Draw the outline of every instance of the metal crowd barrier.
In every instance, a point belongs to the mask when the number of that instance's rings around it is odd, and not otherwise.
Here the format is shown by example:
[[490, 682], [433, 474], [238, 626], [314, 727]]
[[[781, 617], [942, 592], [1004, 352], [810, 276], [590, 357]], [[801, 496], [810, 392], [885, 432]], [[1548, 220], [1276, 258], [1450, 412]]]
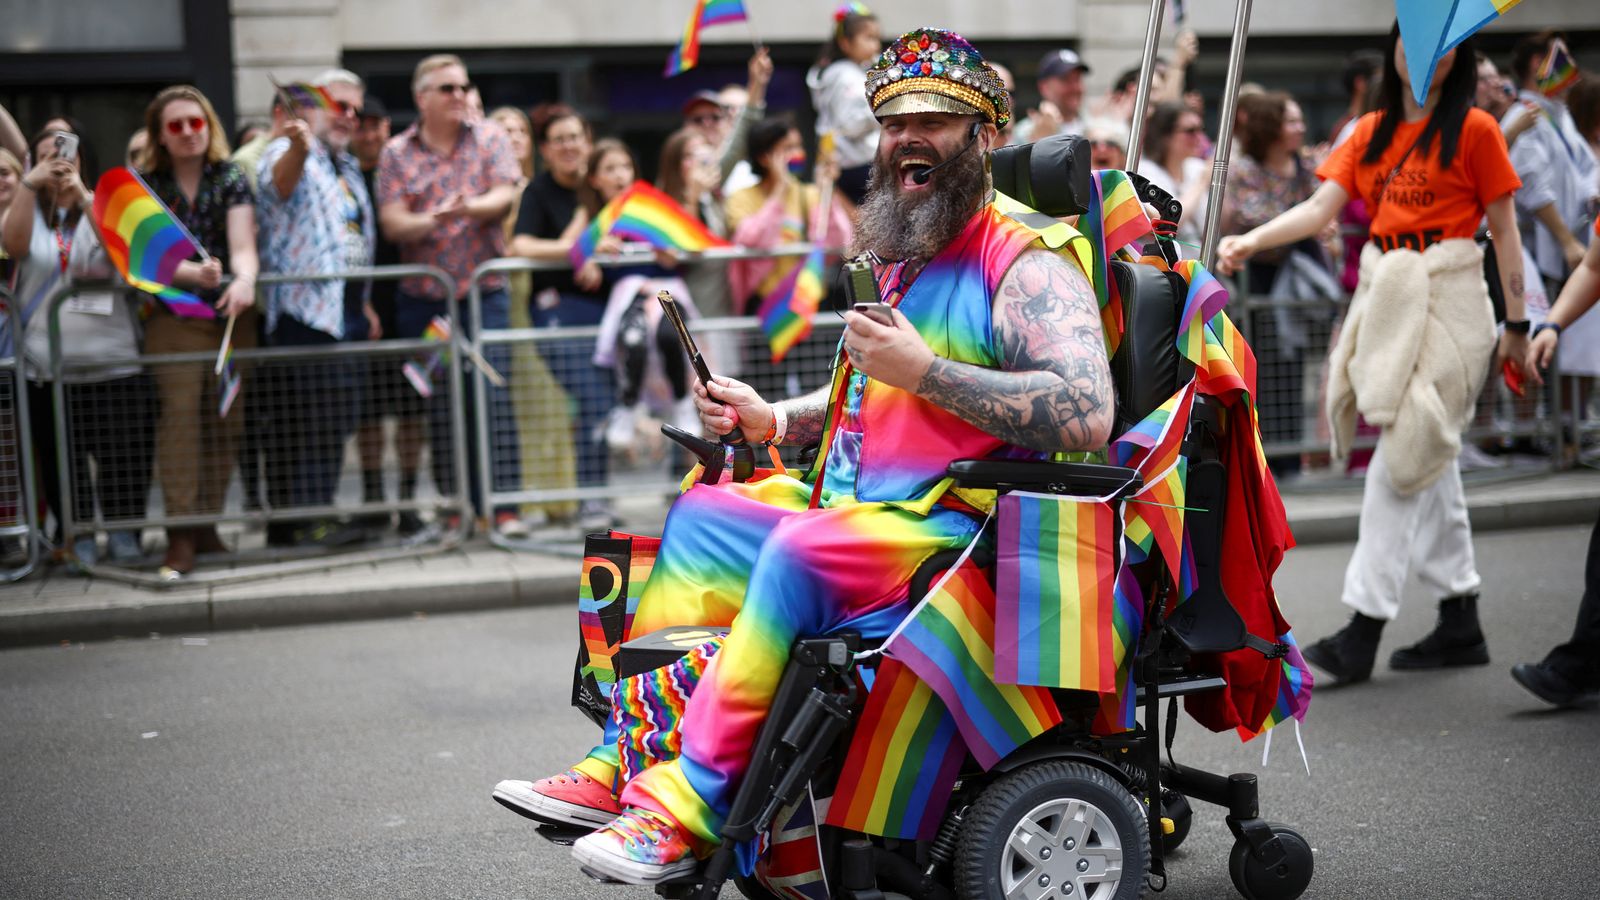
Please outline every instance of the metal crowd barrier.
[[[666, 498], [675, 494], [690, 461], [659, 434], [660, 421], [676, 422], [696, 432], [700, 429], [690, 401], [663, 392], [659, 379], [644, 387], [639, 404], [618, 406], [611, 372], [596, 370], [591, 361], [602, 326], [543, 328], [482, 328], [483, 280], [491, 276], [527, 272], [571, 270], [568, 263], [499, 258], [477, 267], [469, 283], [468, 300], [473, 344], [485, 360], [508, 368], [505, 388], [492, 387], [483, 368], [471, 369], [476, 397], [488, 399], [473, 406], [474, 460], [481, 474], [478, 501], [481, 511], [512, 509], [558, 524], [580, 525], [595, 518], [594, 504], [605, 507], [618, 498], [655, 494]], [[828, 383], [843, 319], [835, 313], [822, 312], [814, 317], [812, 334], [789, 352], [781, 364], [772, 365], [758, 321], [752, 317], [692, 319], [691, 328], [713, 371], [752, 383], [765, 397], [786, 397]], [[683, 266], [743, 259], [803, 257], [816, 248], [812, 243], [792, 243], [770, 249], [722, 248], [684, 256]], [[603, 267], [655, 265], [653, 255], [636, 253], [595, 259]], [[489, 539], [498, 546], [525, 550], [533, 545], [490, 530]], [[643, 300], [654, 328], [654, 293]], [[632, 435], [627, 442], [605, 440], [605, 433]], [[673, 340], [661, 352], [678, 353]]]
[[[64, 359], [60, 312], [81, 292], [113, 290], [112, 284], [79, 283], [56, 291], [47, 308], [59, 502], [55, 511], [69, 546], [76, 535], [155, 528], [210, 527], [225, 523], [308, 523], [348, 516], [380, 516], [434, 509], [439, 519], [431, 529], [400, 543], [306, 557], [304, 548], [284, 547], [232, 552], [228, 561], [270, 563], [252, 568], [217, 569], [202, 563], [179, 583], [221, 583], [325, 568], [331, 564], [376, 561], [458, 546], [470, 532], [464, 447], [463, 382], [442, 342], [424, 339], [361, 341], [309, 346], [255, 347], [245, 318], [235, 330], [231, 364], [243, 383], [227, 415], [240, 418], [237, 454], [207, 454], [208, 447], [193, 445], [206, 435], [217, 435], [223, 380], [215, 372], [219, 348], [84, 362]], [[353, 384], [385, 392], [365, 399], [414, 419], [446, 424], [450, 457], [439, 464], [429, 448], [419, 466], [418, 481], [435, 489], [407, 500], [343, 502], [336, 498], [349, 443], [361, 418]], [[390, 280], [418, 276], [440, 284], [450, 299], [439, 308], [452, 322], [457, 318], [455, 283], [446, 273], [432, 266], [389, 266], [325, 275], [271, 274], [260, 276], [257, 287], [334, 280]], [[165, 585], [151, 570], [160, 557], [145, 557], [133, 566], [98, 562], [84, 567], [92, 574], [144, 585]], [[400, 372], [408, 362], [425, 371], [431, 360], [435, 395], [424, 399]], [[337, 436], [320, 446], [321, 470], [311, 471], [297, 441], [317, 439], [319, 425]], [[191, 512], [173, 514], [166, 481], [196, 495]], [[86, 453], [96, 455], [97, 496], [88, 496]], [[324, 495], [330, 478], [335, 486], [334, 503], [303, 502], [303, 496]], [[186, 401], [164, 410], [159, 398], [164, 393]], [[184, 435], [188, 449], [160, 433]], [[120, 496], [117, 476], [135, 487]], [[274, 428], [275, 422], [295, 421], [294, 429]], [[238, 460], [258, 460], [247, 473]], [[454, 482], [448, 491], [439, 488], [440, 477]], [[266, 315], [259, 290], [257, 310]], [[453, 346], [466, 346], [456, 334]]]
[[22, 371], [23, 338], [21, 312], [9, 290], [0, 284], [0, 305], [6, 318], [0, 324], [6, 338], [4, 350], [0, 352], [0, 580], [11, 582], [24, 578], [37, 567], [42, 551], [36, 494], [31, 424], [26, 386]]

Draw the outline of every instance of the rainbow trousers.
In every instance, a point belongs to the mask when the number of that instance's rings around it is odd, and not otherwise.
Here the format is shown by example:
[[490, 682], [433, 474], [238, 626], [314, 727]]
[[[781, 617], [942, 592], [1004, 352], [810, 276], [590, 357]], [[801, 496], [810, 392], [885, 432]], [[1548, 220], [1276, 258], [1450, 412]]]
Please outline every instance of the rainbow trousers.
[[[809, 509], [810, 485], [780, 474], [751, 484], [696, 485], [680, 496], [669, 513], [654, 570], [639, 603], [631, 632], [635, 636], [673, 625], [732, 625], [722, 650], [711, 659], [683, 714], [681, 756], [648, 769], [622, 788], [622, 804], [667, 813], [704, 843], [720, 842], [720, 830], [797, 637], [853, 628], [867, 638], [885, 638], [909, 611], [909, 581], [919, 565], [937, 551], [965, 547], [978, 533], [980, 521], [959, 511], [937, 506], [926, 516], [880, 503], [859, 503], [847, 496], [825, 496], [820, 508]], [[615, 745], [608, 754], [598, 747], [592, 762], [615, 761]], [[615, 738], [614, 718], [606, 737]]]

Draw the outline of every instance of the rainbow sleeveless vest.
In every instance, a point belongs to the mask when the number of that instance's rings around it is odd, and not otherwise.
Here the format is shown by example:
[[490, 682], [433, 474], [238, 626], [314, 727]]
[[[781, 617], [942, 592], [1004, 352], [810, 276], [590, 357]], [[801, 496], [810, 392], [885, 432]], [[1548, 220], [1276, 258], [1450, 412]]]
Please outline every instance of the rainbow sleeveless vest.
[[[960, 234], [923, 268], [896, 305], [936, 354], [952, 360], [997, 369], [1002, 359], [992, 324], [993, 297], [1000, 281], [1019, 254], [1036, 240], [1064, 255], [1087, 274], [1091, 272], [1089, 242], [1071, 227], [996, 192], [992, 201], [974, 214]], [[1043, 452], [1008, 444], [912, 393], [866, 378], [859, 398], [849, 397], [861, 433], [854, 475], [856, 501], [885, 503], [925, 514], [952, 487], [945, 471], [951, 461], [966, 458], [1043, 458]], [[846, 365], [836, 369], [818, 461], [828, 461], [840, 423], [842, 393], [851, 389]], [[956, 490], [962, 500], [983, 510], [992, 505], [994, 492]], [[819, 466], [813, 466], [808, 481], [819, 477]]]

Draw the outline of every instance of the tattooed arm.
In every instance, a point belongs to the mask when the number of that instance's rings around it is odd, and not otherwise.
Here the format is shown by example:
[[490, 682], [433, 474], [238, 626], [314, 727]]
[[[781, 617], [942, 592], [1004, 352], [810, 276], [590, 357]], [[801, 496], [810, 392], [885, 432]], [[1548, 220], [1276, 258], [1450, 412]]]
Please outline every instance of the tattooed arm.
[[916, 393], [1009, 443], [1045, 451], [1095, 449], [1107, 442], [1113, 418], [1113, 388], [1104, 347], [1097, 300], [1089, 281], [1078, 269], [1052, 251], [1035, 247], [1023, 252], [999, 283], [994, 312], [996, 337], [1004, 355], [1001, 370], [988, 369], [935, 356], [916, 387]]

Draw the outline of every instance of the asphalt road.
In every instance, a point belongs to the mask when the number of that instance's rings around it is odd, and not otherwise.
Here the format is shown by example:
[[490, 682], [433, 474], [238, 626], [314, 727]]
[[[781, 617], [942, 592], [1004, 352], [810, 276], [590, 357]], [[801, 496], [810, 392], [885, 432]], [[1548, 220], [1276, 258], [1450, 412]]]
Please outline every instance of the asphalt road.
[[[0, 651], [0, 897], [321, 898], [490, 898], [651, 897], [646, 889], [601, 886], [580, 876], [567, 854], [488, 799], [495, 780], [554, 773], [579, 756], [594, 732], [566, 703], [575, 629], [569, 610], [544, 609]], [[1262, 771], [1264, 815], [1299, 827], [1316, 850], [1317, 874], [1308, 898], [1579, 898], [1600, 894], [1600, 840], [1594, 829], [1600, 794], [1590, 770], [1599, 759], [1600, 711], [1547, 712], [1507, 677], [1511, 662], [1535, 658], [1570, 628], [1588, 529], [1565, 528], [1484, 535], [1478, 539], [1492, 666], [1448, 673], [1382, 673], [1368, 686], [1317, 693], [1303, 734], [1311, 775], [1306, 775], [1291, 730], [1281, 728], [1264, 769], [1260, 745], [1184, 727], [1176, 749], [1179, 761], [1220, 771]], [[1333, 545], [1293, 551], [1277, 583], [1303, 643], [1336, 628], [1346, 616], [1336, 601], [1349, 546]], [[1233, 897], [1225, 863], [1231, 840], [1217, 808], [1198, 807], [1194, 833], [1169, 866], [1171, 900]], [[1431, 626], [1431, 602], [1413, 593], [1384, 650], [1417, 638]]]

